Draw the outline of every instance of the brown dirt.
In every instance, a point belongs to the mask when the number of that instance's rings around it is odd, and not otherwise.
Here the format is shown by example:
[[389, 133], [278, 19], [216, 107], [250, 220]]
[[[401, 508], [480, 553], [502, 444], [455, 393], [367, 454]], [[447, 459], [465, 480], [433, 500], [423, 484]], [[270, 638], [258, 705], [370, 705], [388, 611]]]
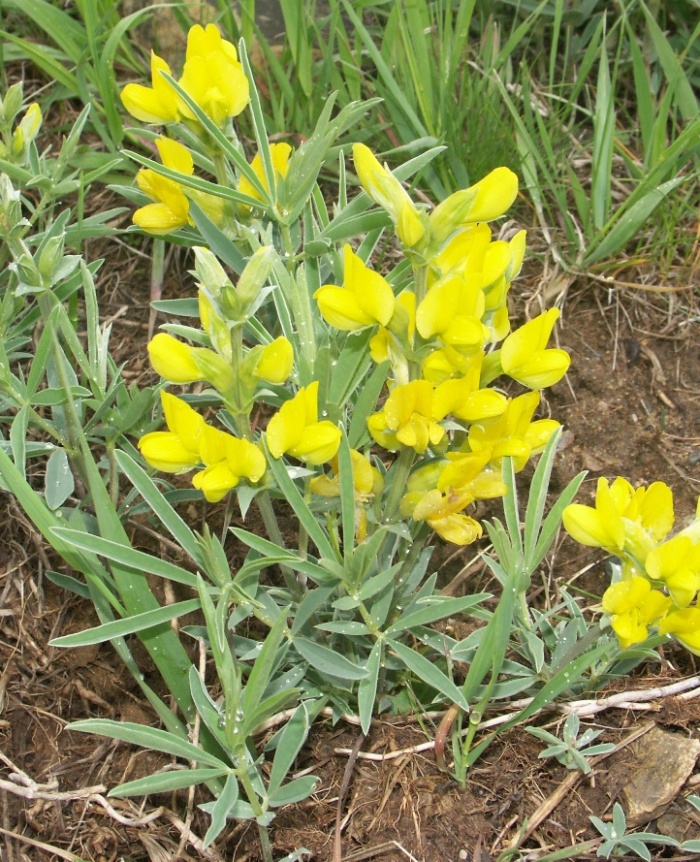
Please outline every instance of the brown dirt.
[[[2, 552], [0, 566], [0, 828], [6, 861], [64, 859], [109, 862], [119, 859], [258, 860], [257, 832], [249, 824], [235, 825], [207, 852], [182, 838], [193, 810], [192, 833], [203, 836], [207, 823], [184, 793], [148, 799], [142, 805], [105, 799], [106, 789], [164, 766], [165, 759], [138, 749], [65, 730], [66, 723], [93, 715], [149, 723], [154, 717], [109, 645], [62, 651], [48, 646], [50, 638], [96, 624], [90, 605], [55, 588], [45, 577], [46, 570], [59, 567], [10, 496], [0, 493]], [[569, 376], [547, 395], [546, 409], [568, 429], [552, 482], [556, 491], [583, 468], [590, 472], [579, 499], [591, 498], [597, 476], [626, 475], [634, 484], [662, 478], [674, 489], [680, 523], [692, 516], [700, 487], [700, 355], [698, 349], [697, 281], [689, 270], [670, 279], [671, 291], [631, 289], [583, 277], [569, 286], [558, 338], [574, 359]], [[392, 760], [357, 760], [341, 810], [343, 859], [423, 860], [429, 862], [493, 859], [510, 845], [543, 802], [562, 789], [571, 774], [554, 762], [538, 760], [541, 745], [519, 728], [503, 735], [472, 770], [464, 788], [438, 769], [432, 751], [412, 751], [431, 738], [435, 728], [406, 718], [376, 723], [361, 752], [392, 755]], [[331, 861], [340, 787], [348, 757], [336, 751], [353, 747], [358, 731], [354, 726], [321, 721], [313, 731], [296, 767], [311, 770], [322, 780], [314, 798], [281, 811], [273, 827], [274, 848], [281, 856], [303, 846], [317, 862]], [[147, 263], [124, 244], [109, 244], [99, 284], [105, 310], [114, 323], [113, 346], [131, 381], [146, 383], [151, 375], [143, 356], [149, 315]], [[625, 747], [564, 793], [523, 846], [539, 853], [596, 837], [588, 816], [607, 817], [636, 761]], [[591, 722], [606, 730], [600, 741], [621, 742], [647, 722], [699, 739], [700, 701], [666, 697], [637, 712], [627, 708], [603, 710]], [[551, 589], [568, 582], [596, 596], [605, 589], [605, 573], [595, 553], [587, 553], [563, 537], [541, 575]], [[615, 689], [664, 686], [696, 672], [695, 660], [681, 649], [667, 648], [658, 663], [645, 665]], [[169, 260], [165, 296], [182, 295], [191, 288], [186, 263], [178, 252]], [[522, 312], [535, 313], [542, 287], [538, 264], [532, 263], [520, 286]], [[700, 780], [695, 774], [679, 792], [676, 805], [682, 838], [698, 837], [700, 830], [683, 798]], [[474, 553], [471, 549], [447, 556], [446, 575], [456, 572]]]

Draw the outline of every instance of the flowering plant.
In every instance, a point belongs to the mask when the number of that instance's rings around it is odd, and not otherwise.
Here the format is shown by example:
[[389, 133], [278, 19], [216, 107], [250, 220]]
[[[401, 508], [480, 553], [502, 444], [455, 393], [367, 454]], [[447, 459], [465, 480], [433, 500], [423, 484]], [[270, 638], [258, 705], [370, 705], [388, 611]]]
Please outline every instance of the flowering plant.
[[[54, 573], [55, 581], [83, 596], [90, 596], [101, 623], [85, 632], [57, 637], [54, 646], [113, 642], [162, 724], [162, 729], [94, 719], [71, 726], [133, 742], [190, 762], [188, 767], [128, 782], [112, 791], [116, 796], [176, 790], [205, 783], [215, 800], [201, 807], [212, 815], [204, 843], [213, 843], [230, 818], [255, 818], [266, 858], [273, 858], [266, 830], [277, 808], [313, 793], [314, 776], [288, 776], [313, 720], [325, 708], [335, 719], [352, 711], [366, 735], [376, 712], [406, 708], [407, 687], [419, 690], [422, 705], [451, 704], [438, 731], [439, 758], [452, 726], [455, 772], [461, 780], [491, 737], [471, 748], [480, 718], [491, 699], [531, 693], [529, 705], [512, 720], [521, 721], [578, 684], [589, 670], [600, 678], [611, 643], [593, 644], [588, 626], [573, 599], [546, 615], [527, 607], [529, 580], [554, 539], [583, 476], [576, 477], [545, 517], [546, 496], [560, 425], [554, 419], [536, 417], [542, 392], [567, 372], [566, 351], [548, 346], [559, 310], [550, 309], [513, 330], [507, 292], [524, 262], [525, 231], [498, 234], [492, 228], [517, 197], [517, 176], [501, 167], [435, 205], [416, 203], [405, 184], [438, 154], [439, 147], [390, 170], [363, 143], [352, 146], [352, 163], [338, 143], [372, 104], [351, 104], [334, 115], [332, 98], [309, 139], [294, 150], [286, 141], [270, 142], [243, 44], [237, 50], [212, 24], [190, 30], [183, 70], [178, 79], [155, 53], [151, 58], [151, 86], [128, 84], [121, 95], [125, 107], [137, 120], [164, 128], [142, 132], [160, 161], [128, 153], [139, 166], [133, 230], [192, 249], [194, 288], [190, 297], [155, 301], [168, 320], [147, 346], [152, 368], [163, 382], [154, 388], [127, 387], [109, 353], [109, 327], [100, 328], [94, 267], [64, 253], [66, 219], [56, 219], [33, 245], [18, 206], [19, 195], [7, 177], [2, 178], [3, 230], [12, 263], [3, 305], [3, 320], [28, 296], [36, 297], [41, 333], [28, 372], [14, 373], [7, 354], [0, 354], [3, 402], [13, 411], [9, 439], [0, 447], [0, 475], [57, 551], [85, 580]], [[663, 544], [670, 527], [667, 493], [652, 486], [644, 500], [620, 481], [600, 491], [600, 507], [569, 507], [565, 519], [571, 533], [623, 555], [623, 580], [606, 593], [604, 607], [623, 646], [637, 643], [649, 626], [673, 633], [693, 649], [697, 600], [697, 534], [692, 530]], [[486, 605], [487, 594], [443, 595], [429, 569], [433, 540], [462, 546], [475, 542], [484, 532], [477, 515], [480, 501], [503, 498], [505, 520], [485, 524], [498, 559], [487, 561], [501, 589], [495, 610]], [[176, 562], [134, 548], [126, 528], [135, 511], [169, 535], [177, 548]], [[18, 106], [2, 132], [7, 151], [38, 163], [33, 143], [40, 117], [31, 106], [16, 127]], [[146, 682], [125, 638], [139, 636], [177, 704], [177, 716]], [[211, 518], [196, 533], [178, 511], [178, 503], [197, 501], [222, 508], [217, 535]], [[460, 641], [430, 626], [455, 614], [472, 613], [483, 625]], [[521, 525], [514, 476], [541, 452]], [[84, 348], [63, 301], [80, 289], [87, 309]], [[188, 598], [161, 605], [144, 574], [181, 585]], [[27, 458], [47, 455], [46, 484], [40, 493], [25, 474]], [[249, 111], [257, 149], [249, 160], [233, 121]], [[319, 174], [337, 170], [337, 200], [323, 197]], [[355, 168], [360, 193], [348, 195], [348, 167]], [[26, 446], [28, 430], [41, 432], [49, 441]], [[256, 507], [266, 532], [247, 527]], [[260, 730], [284, 724], [265, 746]], [[193, 641], [201, 651], [197, 666], [185, 646]], [[181, 618], [198, 613], [198, 623], [179, 627]]]

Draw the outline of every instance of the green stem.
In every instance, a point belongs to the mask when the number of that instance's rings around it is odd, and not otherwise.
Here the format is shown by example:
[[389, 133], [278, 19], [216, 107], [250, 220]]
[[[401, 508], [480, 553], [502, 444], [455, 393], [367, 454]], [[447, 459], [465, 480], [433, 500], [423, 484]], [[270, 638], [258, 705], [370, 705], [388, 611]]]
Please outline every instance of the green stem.
[[286, 273], [288, 285], [287, 297], [299, 336], [302, 353], [308, 364], [309, 370], [313, 369], [317, 350], [313, 311], [304, 273], [303, 266], [295, 267], [295, 249], [289, 226], [285, 224], [279, 224], [283, 241], [286, 264]]
[[409, 475], [415, 459], [415, 452], [412, 448], [403, 447], [395, 463], [391, 477], [391, 484], [385, 506], [383, 519], [385, 523], [391, 523], [394, 519], [397, 513], [401, 499], [405, 491]]

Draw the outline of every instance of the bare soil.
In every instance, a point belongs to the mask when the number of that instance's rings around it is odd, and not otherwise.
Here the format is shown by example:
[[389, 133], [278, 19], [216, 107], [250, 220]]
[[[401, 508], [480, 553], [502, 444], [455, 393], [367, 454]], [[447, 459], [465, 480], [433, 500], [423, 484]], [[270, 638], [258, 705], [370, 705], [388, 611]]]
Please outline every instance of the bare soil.
[[[207, 851], [193, 838], [206, 832], [206, 820], [186, 793], [147, 799], [141, 804], [104, 798], [109, 788], [164, 766], [164, 758], [130, 746], [64, 730], [69, 722], [92, 715], [148, 723], [155, 719], [109, 645], [61, 651], [48, 645], [50, 638], [96, 624], [91, 605], [54, 587], [44, 573], [63, 566], [47, 550], [14, 501], [2, 493], [0, 572], [0, 841], [2, 862], [65, 860], [258, 860], [257, 832], [250, 824], [234, 825]], [[365, 859], [486, 862], [508, 847], [539, 809], [542, 818], [523, 847], [553, 850], [596, 837], [589, 816], [606, 818], [639, 765], [639, 749], [631, 745], [599, 763], [586, 778], [538, 755], [542, 745], [518, 727], [502, 736], [473, 769], [464, 788], [438, 769], [430, 744], [438, 718], [419, 723], [409, 716], [376, 722], [341, 792], [348, 755], [360, 732], [353, 724], [319, 721], [295, 767], [320, 776], [320, 788], [312, 799], [281, 811], [272, 828], [275, 852], [281, 856], [304, 847], [317, 862], [332, 860], [337, 817], [344, 861]], [[574, 358], [569, 376], [548, 394], [545, 409], [568, 429], [552, 482], [555, 492], [582, 469], [590, 471], [579, 499], [591, 498], [597, 476], [625, 475], [635, 484], [661, 479], [673, 486], [680, 523], [692, 516], [700, 487], [700, 353], [698, 349], [697, 274], [688, 269], [638, 287], [582, 277], [568, 285], [558, 339]], [[113, 347], [133, 381], [147, 381], [151, 373], [144, 359], [149, 315], [146, 261], [124, 245], [110, 244], [99, 280], [105, 311], [114, 323]], [[656, 726], [699, 740], [700, 699], [648, 696], [640, 708], [604, 708], [589, 722], [606, 731], [599, 741], [619, 743]], [[607, 584], [599, 556], [562, 537], [532, 588], [554, 590], [562, 582], [586, 595], [599, 596]], [[683, 650], [669, 646], [658, 659], [599, 695], [671, 685], [696, 673], [695, 659]], [[651, 831], [661, 827], [679, 838], [699, 837], [698, 817], [683, 799], [700, 781], [698, 772], [684, 780], [664, 821], [638, 824]], [[534, 260], [514, 291], [520, 315], [536, 312], [539, 299], [555, 281], [547, 272], [546, 260]], [[182, 296], [192, 290], [186, 263], [177, 256], [169, 261], [165, 296]], [[473, 548], [442, 555], [446, 576], [451, 579], [475, 553]], [[481, 587], [467, 578], [462, 590]]]

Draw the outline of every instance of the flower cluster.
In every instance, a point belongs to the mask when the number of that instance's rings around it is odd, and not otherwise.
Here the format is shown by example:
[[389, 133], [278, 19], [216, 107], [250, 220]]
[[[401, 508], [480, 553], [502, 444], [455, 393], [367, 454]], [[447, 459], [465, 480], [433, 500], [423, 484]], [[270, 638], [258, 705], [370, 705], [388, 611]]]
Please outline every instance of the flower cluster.
[[[462, 511], [476, 500], [502, 495], [506, 491], [499, 475], [503, 456], [511, 456], [520, 470], [532, 454], [540, 451], [559, 424], [552, 420], [531, 421], [540, 399], [538, 390], [558, 382], [571, 362], [566, 351], [546, 347], [559, 311], [553, 308], [511, 333], [506, 299], [510, 283], [520, 270], [525, 250], [525, 231], [520, 231], [508, 242], [493, 239], [487, 222], [502, 215], [515, 199], [518, 178], [506, 168], [498, 168], [476, 185], [452, 195], [428, 213], [417, 207], [391, 171], [381, 165], [365, 145], [356, 145], [353, 150], [356, 173], [365, 192], [388, 212], [415, 273], [413, 283], [397, 295], [382, 274], [372, 271], [348, 245], [343, 249], [343, 285], [326, 284], [314, 293], [322, 315], [330, 326], [347, 332], [373, 327], [376, 331], [369, 343], [373, 360], [390, 363], [388, 394], [381, 410], [369, 417], [368, 428], [376, 444], [393, 453], [411, 449], [425, 464], [416, 463], [399, 508], [404, 516], [427, 523], [447, 541], [468, 544], [482, 534], [479, 524]], [[510, 399], [488, 385], [503, 373], [534, 391]]]
[[[296, 250], [282, 204], [293, 182], [290, 165], [303, 163], [304, 147], [295, 156], [286, 142], [270, 144], [247, 165], [237, 158], [232, 172], [218, 140], [197, 122], [193, 104], [230, 137], [235, 134], [229, 122], [249, 103], [249, 87], [234, 47], [223, 39], [214, 25], [190, 30], [183, 73], [175, 87], [166, 62], [152, 54], [152, 86], [127, 85], [121, 97], [132, 115], [148, 123], [184, 123], [201, 156], [199, 164], [212, 166], [220, 186], [236, 184], [235, 206], [184, 181], [194, 173], [195, 157], [182, 143], [164, 135], [155, 141], [165, 170], [140, 169], [136, 183], [151, 201], [134, 214], [135, 223], [152, 234], [166, 234], [194, 224], [189, 207], [193, 200], [228, 237], [255, 237], [249, 247], [255, 250], [235, 287], [211, 251], [195, 248], [201, 330], [176, 329], [177, 336], [161, 331], [148, 345], [153, 369], [173, 384], [205, 383], [214, 389], [238, 436], [217, 447], [200, 442], [211, 438], [203, 419], [183, 403], [177, 428], [171, 422], [177, 401], [168, 400], [168, 431], [145, 436], [141, 451], [150, 465], [176, 471], [206, 465], [192, 480], [213, 500], [243, 480], [258, 483], [266, 470], [236, 470], [229, 454], [256, 444], [250, 412], [261, 399], [274, 408], [265, 433], [269, 457], [300, 459], [308, 469], [306, 492], [311, 505], [322, 509], [341, 494], [336, 457], [342, 437], [340, 426], [325, 416], [312, 354], [295, 355], [305, 338], [330, 340], [323, 323], [346, 334], [370, 328], [366, 344], [372, 361], [386, 369], [388, 391], [367, 419], [367, 451], [374, 441], [380, 449], [373, 462], [368, 452], [351, 451], [358, 540], [368, 535], [370, 506], [375, 523], [403, 518], [426, 525], [448, 541], [466, 545], [481, 536], [481, 525], [464, 511], [476, 501], [504, 495], [501, 461], [510, 456], [517, 470], [542, 449], [559, 424], [551, 419], [534, 419], [542, 390], [564, 376], [571, 360], [565, 351], [547, 346], [559, 312], [552, 308], [511, 333], [507, 302], [510, 284], [520, 271], [525, 253], [525, 231], [520, 231], [508, 241], [494, 239], [488, 223], [504, 214], [518, 194], [517, 176], [500, 167], [472, 187], [454, 193], [432, 209], [415, 203], [396, 176], [361, 143], [352, 149], [356, 173], [364, 192], [389, 214], [413, 276], [396, 287], [347, 244], [342, 249], [342, 273], [335, 283], [320, 283], [313, 293], [320, 317], [311, 306], [301, 263], [294, 276]], [[273, 284], [280, 288], [279, 268], [284, 268], [291, 286], [285, 298], [291, 317], [284, 335], [249, 346], [251, 322]], [[504, 375], [530, 391], [510, 398], [492, 384]], [[286, 241], [283, 260], [273, 247], [267, 221], [278, 221]], [[383, 470], [393, 458], [387, 453], [398, 453], [391, 488], [384, 488]], [[329, 473], [312, 475], [323, 464], [330, 464]], [[282, 388], [290, 378], [295, 383], [292, 393]], [[344, 415], [336, 404], [334, 416]]]
[[265, 456], [255, 444], [208, 425], [201, 416], [183, 400], [162, 390], [161, 401], [168, 430], [152, 432], [141, 438], [139, 445], [141, 453], [152, 467], [167, 473], [181, 473], [204, 464], [204, 469], [194, 475], [192, 482], [195, 488], [202, 491], [209, 502], [218, 502], [244, 478], [255, 484], [264, 476], [266, 468]]
[[619, 477], [610, 483], [602, 477], [598, 481], [594, 507], [574, 503], [564, 510], [563, 520], [566, 531], [582, 545], [603, 548], [620, 559], [620, 579], [606, 590], [602, 601], [603, 607], [623, 648], [646, 640], [651, 626], [656, 626], [660, 634], [671, 634], [690, 650], [700, 655], [700, 606], [698, 602], [700, 587], [700, 499], [694, 521], [687, 527], [669, 538], [674, 522], [673, 496], [669, 487], [660, 481], [635, 489], [626, 479]]

